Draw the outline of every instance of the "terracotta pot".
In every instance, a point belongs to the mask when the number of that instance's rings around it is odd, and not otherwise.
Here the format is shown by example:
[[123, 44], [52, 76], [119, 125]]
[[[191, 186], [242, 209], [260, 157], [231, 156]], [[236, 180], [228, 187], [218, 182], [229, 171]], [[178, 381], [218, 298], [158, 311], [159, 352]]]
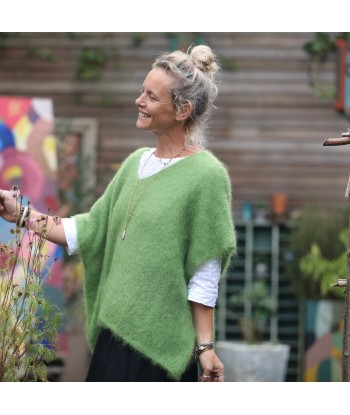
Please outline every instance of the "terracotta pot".
[[285, 193], [275, 193], [272, 198], [272, 210], [274, 215], [281, 215], [285, 214], [286, 210], [286, 208], [287, 198]]

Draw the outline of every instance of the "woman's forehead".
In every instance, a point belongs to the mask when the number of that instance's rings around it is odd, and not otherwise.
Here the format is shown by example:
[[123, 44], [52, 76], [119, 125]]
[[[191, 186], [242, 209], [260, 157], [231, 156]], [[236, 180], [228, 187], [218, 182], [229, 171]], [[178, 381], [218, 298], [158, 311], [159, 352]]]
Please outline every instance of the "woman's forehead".
[[174, 76], [168, 73], [164, 70], [159, 68], [153, 68], [147, 75], [144, 81], [144, 87], [156, 93], [166, 92], [170, 92], [173, 88], [176, 80]]

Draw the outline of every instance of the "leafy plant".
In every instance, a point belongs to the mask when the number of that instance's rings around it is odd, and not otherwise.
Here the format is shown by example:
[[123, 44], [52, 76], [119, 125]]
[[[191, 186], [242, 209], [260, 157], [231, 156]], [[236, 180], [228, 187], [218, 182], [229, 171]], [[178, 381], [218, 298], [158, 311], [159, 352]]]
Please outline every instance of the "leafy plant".
[[0, 32], [0, 54], [5, 48], [8, 40], [14, 39], [23, 46], [27, 53], [29, 58], [36, 58], [40, 59], [44, 61], [57, 61], [58, 59], [55, 53], [49, 48], [41, 48], [32, 43], [26, 36], [24, 33], [16, 32]]
[[315, 38], [313, 41], [306, 42], [303, 47], [303, 48], [310, 56], [314, 58], [320, 62], [324, 62], [328, 58], [329, 54], [336, 51], [336, 45], [334, 40], [326, 33], [318, 32], [320, 33], [316, 33]]
[[238, 306], [243, 307], [248, 303], [251, 307], [251, 315], [240, 318], [240, 325], [244, 340], [250, 343], [257, 343], [262, 341], [266, 324], [270, 317], [277, 313], [277, 306], [276, 302], [271, 295], [269, 290], [265, 281], [261, 280], [252, 282], [251, 286], [246, 287], [238, 293], [231, 296], [228, 301], [228, 306], [234, 308]]
[[290, 246], [292, 257], [288, 267], [292, 280], [292, 284], [297, 297], [310, 299], [329, 298], [340, 296], [339, 290], [333, 289], [325, 289], [330, 281], [335, 282], [336, 277], [345, 278], [344, 265], [346, 268], [346, 246], [344, 246], [344, 239], [347, 232], [350, 212], [348, 208], [323, 209], [315, 209], [311, 206], [302, 208], [299, 213], [299, 217], [294, 219], [291, 229], [291, 239]]
[[[61, 320], [61, 316], [55, 305], [51, 304], [45, 299], [44, 290], [46, 281], [50, 276], [51, 268], [46, 267], [47, 254], [45, 249], [46, 236], [51, 229], [47, 229], [48, 215], [44, 215], [37, 220], [38, 233], [15, 225], [11, 230], [12, 236], [8, 244], [0, 244], [0, 381], [47, 381], [47, 364], [55, 359], [58, 351], [58, 328]], [[18, 211], [21, 211], [22, 201], [18, 188], [14, 186], [12, 195], [18, 204]]]
[[107, 56], [102, 50], [86, 47], [81, 51], [77, 64], [77, 78], [84, 80], [98, 80], [102, 78], [103, 71], [106, 63], [107, 63]]
[[134, 47], [138, 47], [147, 39], [148, 35], [146, 32], [135, 32], [137, 33], [132, 33], [132, 43]]
[[322, 64], [326, 62], [337, 50], [336, 43], [336, 39], [345, 37], [347, 33], [341, 33], [332, 38], [328, 33], [318, 32], [313, 40], [305, 43], [303, 46], [303, 50], [309, 55], [310, 59], [308, 70], [309, 83], [316, 97], [326, 102], [334, 100], [335, 94], [335, 89], [333, 85], [328, 85], [321, 81], [319, 76]]
[[339, 236], [340, 241], [344, 244], [343, 252], [337, 257], [333, 259], [329, 259], [323, 256], [321, 249], [316, 243], [312, 244], [311, 248], [308, 254], [307, 254], [300, 259], [300, 268], [306, 278], [308, 278], [318, 284], [320, 291], [320, 293], [323, 297], [332, 296], [344, 297], [344, 293], [341, 291], [333, 288], [332, 285], [338, 279], [345, 279], [347, 275], [347, 250], [348, 230], [344, 229]]

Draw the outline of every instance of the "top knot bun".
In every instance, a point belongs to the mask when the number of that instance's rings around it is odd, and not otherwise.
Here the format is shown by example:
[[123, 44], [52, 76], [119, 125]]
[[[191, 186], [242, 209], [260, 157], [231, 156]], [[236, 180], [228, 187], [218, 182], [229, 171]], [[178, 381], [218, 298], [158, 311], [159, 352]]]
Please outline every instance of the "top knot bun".
[[194, 46], [190, 53], [190, 56], [195, 66], [199, 69], [206, 73], [212, 78], [213, 78], [216, 73], [220, 69], [215, 55], [210, 47], [205, 45]]
[[157, 57], [152, 66], [152, 69], [163, 69], [172, 79], [172, 83], [171, 94], [175, 111], [179, 114], [183, 111], [184, 105], [190, 106], [191, 114], [185, 119], [184, 129], [186, 137], [185, 145], [189, 147], [193, 146], [203, 148], [205, 148], [206, 140], [207, 121], [212, 111], [218, 92], [218, 88], [216, 84], [216, 75], [220, 68], [218, 61], [212, 49], [206, 45], [196, 45], [186, 51], [178, 50], [171, 52], [163, 52]]

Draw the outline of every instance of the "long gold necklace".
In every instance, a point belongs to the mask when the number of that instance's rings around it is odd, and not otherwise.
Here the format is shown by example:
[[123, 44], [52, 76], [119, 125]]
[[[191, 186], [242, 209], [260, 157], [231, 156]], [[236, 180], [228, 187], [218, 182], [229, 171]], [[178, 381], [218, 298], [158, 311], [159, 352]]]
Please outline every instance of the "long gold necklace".
[[155, 153], [156, 149], [152, 152], [145, 162], [139, 177], [136, 180], [133, 187], [129, 200], [126, 215], [124, 229], [121, 237], [123, 241], [126, 236], [127, 227], [138, 204], [140, 200], [153, 181], [158, 175], [158, 173], [166, 167], [173, 159], [179, 157], [187, 147], [184, 147], [179, 153], [170, 159], [166, 163], [162, 163], [164, 166], [157, 173], [153, 174], [152, 178], [148, 181], [148, 185], [144, 187], [143, 192], [142, 190], [131, 211], [130, 209], [133, 197], [136, 189], [141, 179], [146, 166], [151, 158]]

